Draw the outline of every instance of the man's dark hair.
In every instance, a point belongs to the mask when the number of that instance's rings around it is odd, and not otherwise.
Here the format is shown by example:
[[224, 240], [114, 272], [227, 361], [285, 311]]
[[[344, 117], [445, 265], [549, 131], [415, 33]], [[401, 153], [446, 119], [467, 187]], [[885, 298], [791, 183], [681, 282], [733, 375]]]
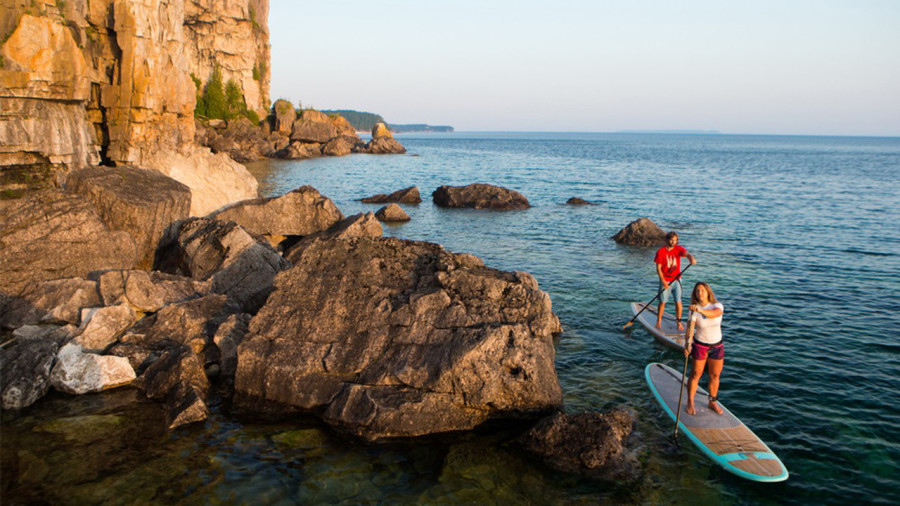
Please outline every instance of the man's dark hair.
[[678, 235], [676, 232], [672, 231], [671, 231], [666, 234], [666, 242], [670, 241], [672, 237], [677, 237]]

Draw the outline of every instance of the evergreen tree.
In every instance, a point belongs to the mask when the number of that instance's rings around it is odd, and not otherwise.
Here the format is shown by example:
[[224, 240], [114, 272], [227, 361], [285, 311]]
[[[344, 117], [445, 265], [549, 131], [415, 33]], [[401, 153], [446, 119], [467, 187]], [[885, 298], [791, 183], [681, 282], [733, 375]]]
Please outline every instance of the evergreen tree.
[[239, 86], [233, 79], [229, 79], [225, 88], [225, 102], [226, 102], [224, 119], [229, 120], [241, 116], [247, 116], [247, 110], [243, 94]]
[[221, 72], [217, 66], [213, 71], [204, 91], [203, 100], [205, 106], [206, 112], [205, 116], [210, 119], [224, 119], [226, 115], [226, 99], [223, 87]]

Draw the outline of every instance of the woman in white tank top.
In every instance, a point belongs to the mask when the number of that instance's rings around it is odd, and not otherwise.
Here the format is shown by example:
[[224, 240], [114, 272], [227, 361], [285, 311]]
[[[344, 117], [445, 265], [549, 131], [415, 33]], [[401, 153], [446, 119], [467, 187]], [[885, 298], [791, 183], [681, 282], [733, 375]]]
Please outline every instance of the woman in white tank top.
[[708, 372], [709, 409], [718, 414], [722, 414], [722, 409], [717, 405], [720, 376], [724, 363], [724, 346], [721, 328], [721, 324], [724, 306], [717, 301], [711, 287], [706, 282], [698, 282], [692, 291], [690, 308], [691, 318], [686, 334], [685, 354], [692, 357], [692, 369], [688, 387], [689, 394], [686, 411], [689, 415], [696, 415], [694, 399], [704, 367]]

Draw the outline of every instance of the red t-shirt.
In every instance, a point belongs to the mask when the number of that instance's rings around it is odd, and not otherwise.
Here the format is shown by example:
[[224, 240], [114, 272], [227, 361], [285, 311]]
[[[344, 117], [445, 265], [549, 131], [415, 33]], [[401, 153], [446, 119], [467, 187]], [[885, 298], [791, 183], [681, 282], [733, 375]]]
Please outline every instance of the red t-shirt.
[[680, 258], [687, 255], [687, 251], [680, 245], [676, 244], [670, 252], [666, 247], [660, 248], [657, 252], [655, 258], [655, 263], [661, 265], [664, 279], [669, 283], [675, 280], [680, 272]]

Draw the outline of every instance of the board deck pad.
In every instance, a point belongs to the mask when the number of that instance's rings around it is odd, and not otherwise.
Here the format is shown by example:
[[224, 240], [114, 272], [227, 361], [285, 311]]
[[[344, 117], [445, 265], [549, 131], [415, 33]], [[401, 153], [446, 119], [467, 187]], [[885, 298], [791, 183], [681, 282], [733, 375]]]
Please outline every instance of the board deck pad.
[[[785, 481], [788, 477], [788, 472], [775, 453], [720, 402], [718, 403], [723, 412], [720, 416], [708, 408], [708, 393], [699, 386], [695, 398], [696, 415], [690, 415], [685, 411], [687, 403], [687, 391], [686, 384], [680, 408], [679, 431], [687, 436], [704, 454], [726, 470], [744, 478], [756, 481], [769, 482]], [[645, 370], [645, 376], [653, 394], [672, 420], [676, 419], [680, 389], [682, 382], [681, 374], [670, 367], [657, 363], [650, 363]]]
[[[663, 315], [662, 324], [662, 329], [655, 328], [658, 311], [657, 306], [651, 305], [639, 315], [636, 320], [660, 342], [672, 348], [683, 350], [685, 341], [684, 337], [685, 331], [677, 329], [677, 323], [675, 317], [667, 312]], [[637, 302], [631, 302], [633, 314], [637, 314], [648, 304]], [[687, 323], [686, 316], [690, 313], [685, 312], [683, 323], [687, 329]]]

